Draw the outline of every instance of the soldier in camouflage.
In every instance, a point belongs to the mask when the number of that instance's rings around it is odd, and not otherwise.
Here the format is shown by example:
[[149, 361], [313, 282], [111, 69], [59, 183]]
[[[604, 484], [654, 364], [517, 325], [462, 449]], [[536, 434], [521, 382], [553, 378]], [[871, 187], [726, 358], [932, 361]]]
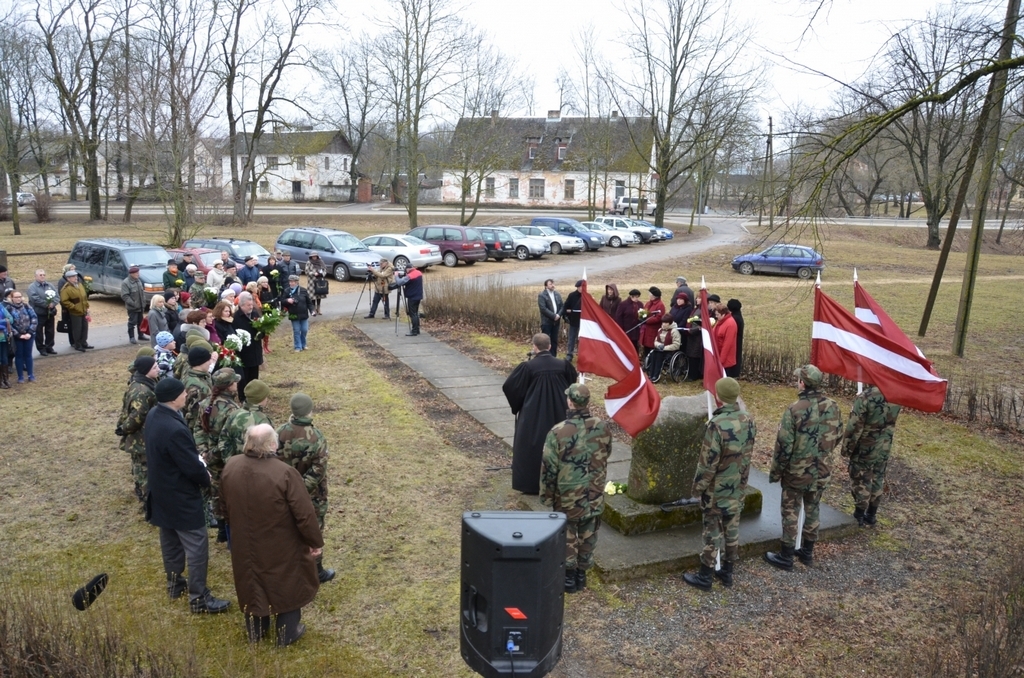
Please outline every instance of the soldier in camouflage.
[[[144, 356], [155, 357], [155, 353], [154, 349], [148, 346], [143, 346], [138, 349], [135, 359], [136, 358]], [[130, 385], [132, 382], [132, 378], [135, 373], [135, 360], [134, 358], [128, 366], [129, 378], [126, 382]]]
[[[836, 402], [817, 392], [824, 376], [815, 365], [807, 365], [795, 371], [800, 398], [784, 412], [779, 428], [769, 478], [770, 482], [782, 482], [781, 510], [783, 527], [783, 534], [780, 552], [767, 552], [764, 557], [769, 564], [784, 570], [792, 570], [794, 554], [807, 566], [813, 563], [813, 548], [818, 536], [820, 498], [828, 483], [831, 471], [831, 453], [840, 440], [842, 427], [840, 411]], [[802, 545], [798, 552], [795, 547], [801, 503], [805, 512]]]
[[263, 410], [270, 393], [269, 386], [261, 380], [255, 379], [246, 384], [244, 391], [246, 401], [243, 406], [231, 414], [224, 426], [219, 442], [219, 451], [221, 462], [225, 464], [230, 457], [243, 453], [245, 432], [253, 425], [264, 423], [272, 425], [271, 420]]
[[[732, 586], [734, 564], [739, 558], [739, 522], [748, 480], [751, 456], [756, 434], [756, 427], [752, 416], [741, 409], [737, 402], [741, 388], [735, 379], [727, 377], [717, 381], [715, 386], [718, 399], [724, 404], [714, 412], [708, 424], [694, 480], [693, 496], [700, 496], [703, 521], [702, 535], [704, 544], [699, 572], [683, 574], [686, 584], [705, 590], [711, 590], [714, 575], [726, 586]], [[721, 570], [715, 571], [716, 560], [722, 552]]]
[[875, 385], [867, 385], [854, 401], [845, 432], [841, 455], [848, 459], [852, 493], [856, 506], [854, 516], [860, 526], [875, 525], [877, 510], [880, 502], [897, 419], [902, 407], [890, 404]]
[[227, 537], [219, 495], [220, 475], [224, 465], [219, 453], [220, 441], [226, 424], [231, 415], [240, 408], [237, 399], [237, 384], [241, 378], [232, 368], [222, 368], [213, 373], [211, 392], [209, 396], [200, 401], [198, 408], [199, 414], [193, 432], [197, 447], [206, 464], [211, 476], [211, 483], [208, 499], [213, 515], [218, 520], [218, 529], [217, 542], [222, 543], [227, 542]]
[[567, 545], [565, 591], [569, 594], [586, 588], [586, 572], [592, 565], [604, 501], [604, 490], [612, 440], [604, 422], [590, 415], [588, 408], [590, 396], [589, 388], [581, 384], [572, 384], [565, 390], [568, 411], [566, 420], [555, 425], [547, 435], [543, 451], [540, 484], [541, 498], [544, 504], [567, 515]]
[[140, 356], [135, 359], [133, 376], [123, 397], [122, 410], [117, 422], [116, 432], [120, 437], [120, 448], [130, 455], [134, 487], [137, 498], [144, 503], [148, 491], [147, 470], [147, 463], [144, 434], [144, 426], [148, 412], [156, 405], [155, 387], [158, 370], [155, 359], [150, 356]]
[[[290, 398], [291, 418], [277, 430], [279, 441], [279, 457], [297, 470], [302, 477], [316, 512], [321, 533], [324, 529], [324, 520], [328, 509], [327, 480], [328, 445], [325, 437], [312, 423], [313, 400], [305, 393], [297, 393]], [[335, 576], [335, 570], [322, 567], [322, 553], [316, 559], [319, 582], [324, 583], [331, 581]]]
[[189, 296], [189, 307], [193, 309], [200, 309], [206, 305], [205, 293], [206, 281], [206, 275], [201, 270], [197, 270], [194, 276], [195, 281], [188, 290]]
[[212, 389], [212, 377], [210, 373], [210, 367], [213, 362], [213, 357], [209, 350], [201, 346], [194, 346], [187, 354], [188, 363], [190, 368], [185, 375], [183, 382], [186, 389], [186, 403], [182, 413], [190, 429], [194, 431], [198, 425], [200, 412], [199, 406], [202, 401], [210, 396]]
[[186, 335], [184, 346], [175, 358], [172, 367], [173, 376], [179, 380], [184, 381], [184, 375], [188, 370], [189, 366], [188, 361], [188, 353], [198, 342], [203, 341], [202, 336], [196, 331], [189, 331]]

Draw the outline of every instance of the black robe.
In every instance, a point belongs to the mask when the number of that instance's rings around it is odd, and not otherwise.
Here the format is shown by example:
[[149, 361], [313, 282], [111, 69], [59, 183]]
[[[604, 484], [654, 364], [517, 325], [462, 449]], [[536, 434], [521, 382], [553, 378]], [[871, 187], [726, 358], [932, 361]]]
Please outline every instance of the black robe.
[[565, 419], [567, 408], [567, 397], [564, 392], [577, 378], [577, 372], [571, 363], [553, 356], [548, 352], [541, 352], [532, 359], [517, 366], [503, 384], [503, 391], [509, 403], [512, 413], [517, 416], [513, 452], [512, 475], [512, 488], [526, 494], [538, 494], [544, 441], [551, 428]]

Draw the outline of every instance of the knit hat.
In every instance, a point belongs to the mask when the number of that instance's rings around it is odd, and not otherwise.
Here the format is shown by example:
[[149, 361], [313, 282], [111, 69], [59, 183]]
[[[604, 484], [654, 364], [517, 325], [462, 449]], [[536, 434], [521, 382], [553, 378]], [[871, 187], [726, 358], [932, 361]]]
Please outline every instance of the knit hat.
[[173, 401], [179, 397], [185, 390], [184, 383], [173, 377], [165, 377], [158, 382], [154, 390], [158, 403], [165, 403]]
[[187, 356], [188, 362], [191, 367], [197, 367], [209, 361], [211, 357], [211, 351], [197, 346], [190, 349]]
[[176, 296], [174, 291], [170, 290], [166, 290], [163, 294], [162, 296], [164, 297], [165, 301], [169, 301], [175, 297]]
[[819, 368], [811, 364], [795, 369], [794, 374], [799, 380], [803, 381], [806, 386], [813, 388], [819, 386], [823, 379], [823, 375]]
[[290, 405], [292, 413], [295, 417], [306, 417], [310, 415], [313, 409], [313, 402], [310, 396], [303, 393], [295, 393], [290, 400]]
[[156, 363], [155, 359], [151, 356], [147, 356], [143, 355], [136, 358], [134, 362], [134, 369], [136, 374], [143, 375], [147, 375], [152, 368]]
[[196, 341], [191, 348], [200, 347], [205, 349], [213, 353], [214, 349], [212, 344], [204, 339], [199, 339], [201, 340]]
[[653, 286], [648, 289], [650, 294], [656, 298], [660, 299], [662, 295], [661, 290], [657, 287]]
[[155, 351], [152, 347], [144, 346], [139, 348], [137, 352], [136, 357], [146, 356], [153, 357], [155, 356]]
[[194, 346], [196, 342], [203, 339], [202, 335], [197, 332], [191, 330], [186, 334], [185, 343], [186, 348], [190, 349]]
[[588, 404], [591, 395], [588, 387], [584, 384], [579, 384], [573, 383], [565, 391], [565, 393], [572, 402], [578, 406], [583, 406]]
[[248, 382], [244, 390], [246, 400], [255, 404], [260, 403], [267, 399], [270, 393], [270, 389], [268, 385], [261, 380], [258, 379]]
[[728, 377], [724, 377], [716, 382], [715, 386], [717, 398], [724, 403], [729, 404], [735, 403], [740, 393], [740, 387], [738, 383], [734, 378]]
[[731, 313], [735, 313], [741, 310], [742, 306], [741, 302], [736, 299], [730, 299], [727, 303], [727, 307]]
[[220, 368], [213, 373], [213, 385], [219, 387], [224, 387], [239, 381], [241, 377], [232, 368]]
[[166, 331], [160, 331], [156, 336], [156, 343], [160, 348], [164, 348], [168, 345], [174, 341], [174, 337], [170, 332]]

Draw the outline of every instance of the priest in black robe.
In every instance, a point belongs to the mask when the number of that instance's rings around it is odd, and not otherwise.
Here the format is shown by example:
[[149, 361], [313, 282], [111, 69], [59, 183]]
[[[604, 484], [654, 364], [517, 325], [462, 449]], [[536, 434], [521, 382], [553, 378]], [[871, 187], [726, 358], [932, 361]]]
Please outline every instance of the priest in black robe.
[[547, 434], [555, 424], [564, 421], [567, 412], [565, 391], [577, 378], [577, 372], [571, 363], [552, 355], [550, 339], [547, 334], [536, 334], [533, 338], [532, 358], [517, 366], [502, 385], [513, 414], [517, 416], [513, 449], [512, 478], [512, 488], [526, 494], [538, 495], [543, 447]]

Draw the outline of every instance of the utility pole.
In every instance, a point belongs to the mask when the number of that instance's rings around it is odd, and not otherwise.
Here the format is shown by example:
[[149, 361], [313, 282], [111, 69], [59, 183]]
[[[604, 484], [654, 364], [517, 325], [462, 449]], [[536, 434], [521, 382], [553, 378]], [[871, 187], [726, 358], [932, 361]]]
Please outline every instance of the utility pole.
[[[766, 189], [766, 185], [771, 167], [772, 145], [772, 118], [770, 115], [768, 120], [769, 130], [766, 145], [765, 161], [761, 185], [761, 196], [758, 223], [759, 228], [762, 224]], [[773, 220], [771, 213], [772, 210], [770, 208], [769, 213], [770, 224]]]

